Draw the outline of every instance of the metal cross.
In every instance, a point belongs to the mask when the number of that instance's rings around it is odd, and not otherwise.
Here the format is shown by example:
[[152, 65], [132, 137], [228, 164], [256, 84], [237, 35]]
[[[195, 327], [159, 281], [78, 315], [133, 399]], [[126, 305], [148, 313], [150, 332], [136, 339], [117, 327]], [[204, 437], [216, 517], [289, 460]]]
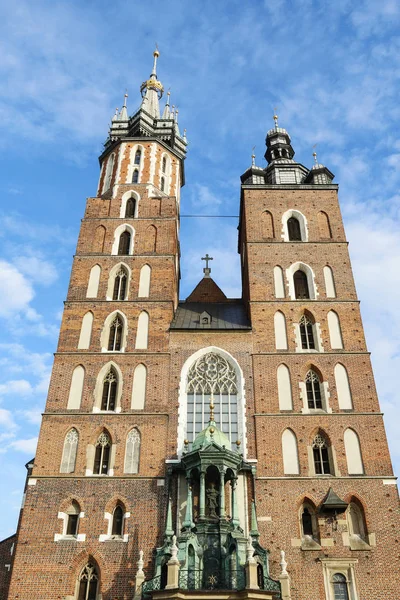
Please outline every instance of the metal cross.
[[205, 260], [206, 262], [206, 269], [210, 268], [209, 267], [208, 262], [209, 264], [209, 261], [213, 260], [213, 257], [210, 257], [207, 252], [206, 256], [201, 258], [201, 260]]

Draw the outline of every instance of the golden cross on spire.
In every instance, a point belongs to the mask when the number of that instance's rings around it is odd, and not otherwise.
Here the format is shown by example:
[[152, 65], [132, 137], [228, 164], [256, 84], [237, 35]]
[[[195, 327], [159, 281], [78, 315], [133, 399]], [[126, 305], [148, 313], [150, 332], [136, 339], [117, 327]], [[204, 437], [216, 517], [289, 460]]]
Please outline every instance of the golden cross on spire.
[[318, 164], [317, 157], [317, 153], [315, 149], [316, 149], [317, 145], [318, 144], [314, 144], [313, 147], [314, 151], [312, 155], [313, 155], [315, 163], [316, 164]]
[[278, 128], [278, 122], [277, 107], [274, 107], [274, 113], [273, 117], [275, 124], [275, 128]]
[[252, 149], [252, 153], [251, 157], [252, 161], [252, 166], [255, 166], [255, 158], [256, 158], [255, 154], [255, 150], [256, 146], [255, 145]]

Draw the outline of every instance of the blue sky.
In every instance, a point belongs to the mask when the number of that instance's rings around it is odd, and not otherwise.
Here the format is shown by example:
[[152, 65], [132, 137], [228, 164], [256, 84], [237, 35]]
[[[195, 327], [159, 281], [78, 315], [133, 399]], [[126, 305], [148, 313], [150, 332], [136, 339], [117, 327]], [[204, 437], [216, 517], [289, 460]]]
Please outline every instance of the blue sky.
[[[265, 134], [272, 124], [273, 108], [278, 106], [279, 124], [289, 130], [298, 161], [311, 167], [313, 144], [317, 144], [318, 158], [333, 171], [340, 186], [340, 199], [366, 331], [396, 472], [400, 472], [399, 408], [397, 375], [400, 370], [400, 194], [400, 102], [400, 4], [395, 0], [324, 1], [304, 0], [155, 1], [34, 1], [19, 0], [18, 5], [0, 4], [0, 151], [2, 164], [0, 222], [0, 455], [2, 462], [1, 497], [9, 499], [0, 514], [0, 540], [15, 530], [25, 474], [24, 465], [34, 454], [68, 280], [85, 199], [96, 193], [99, 156], [111, 116], [120, 104], [126, 87], [130, 115], [139, 107], [139, 85], [150, 74], [154, 42], [160, 46], [159, 77], [179, 110], [181, 128], [186, 127], [190, 144], [186, 164], [186, 183], [182, 196], [182, 214], [238, 214], [240, 176], [250, 164], [251, 148], [256, 145], [257, 165], [264, 166]], [[202, 275], [201, 256], [208, 251], [213, 257], [213, 276], [229, 296], [241, 295], [235, 219], [182, 219], [182, 297], [186, 297]]]

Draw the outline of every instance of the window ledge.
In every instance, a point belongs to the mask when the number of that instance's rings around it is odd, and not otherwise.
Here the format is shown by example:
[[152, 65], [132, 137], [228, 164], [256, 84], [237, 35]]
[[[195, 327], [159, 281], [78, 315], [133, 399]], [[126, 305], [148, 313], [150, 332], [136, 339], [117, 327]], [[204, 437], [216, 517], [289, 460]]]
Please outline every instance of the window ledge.
[[310, 551], [320, 550], [322, 549], [320, 544], [314, 540], [311, 536], [306, 536], [302, 538], [300, 548], [305, 551], [312, 550]]
[[111, 535], [101, 534], [99, 537], [99, 542], [110, 542], [125, 543], [129, 541], [129, 534], [125, 534], [122, 536]]
[[69, 535], [63, 534], [55, 534], [54, 536], [54, 540], [55, 542], [66, 541], [78, 542], [82, 542], [86, 541], [86, 534]]

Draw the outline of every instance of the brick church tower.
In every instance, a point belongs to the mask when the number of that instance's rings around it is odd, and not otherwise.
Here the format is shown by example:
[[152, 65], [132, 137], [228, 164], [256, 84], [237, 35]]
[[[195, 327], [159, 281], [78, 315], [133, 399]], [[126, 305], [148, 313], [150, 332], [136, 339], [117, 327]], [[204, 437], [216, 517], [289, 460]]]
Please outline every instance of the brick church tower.
[[369, 600], [398, 597], [400, 588], [398, 542], [398, 498], [356, 294], [333, 174], [316, 160], [311, 170], [296, 162], [289, 134], [277, 125], [267, 133], [266, 169], [253, 164], [242, 176], [239, 229], [243, 290], [242, 299], [228, 299], [212, 278], [208, 254], [203, 278], [185, 301], [179, 301], [179, 234], [180, 188], [184, 183], [185, 135], [180, 134], [177, 110], [170, 109], [169, 94], [162, 115], [158, 104], [164, 90], [156, 74], [158, 51], [154, 53], [153, 73], [141, 86], [143, 100], [138, 111], [129, 118], [126, 105], [114, 117], [101, 159], [98, 195], [88, 200], [80, 232], [39, 441], [21, 515], [8, 598], [14, 600], [146, 600], [238, 597], [271, 600]]

